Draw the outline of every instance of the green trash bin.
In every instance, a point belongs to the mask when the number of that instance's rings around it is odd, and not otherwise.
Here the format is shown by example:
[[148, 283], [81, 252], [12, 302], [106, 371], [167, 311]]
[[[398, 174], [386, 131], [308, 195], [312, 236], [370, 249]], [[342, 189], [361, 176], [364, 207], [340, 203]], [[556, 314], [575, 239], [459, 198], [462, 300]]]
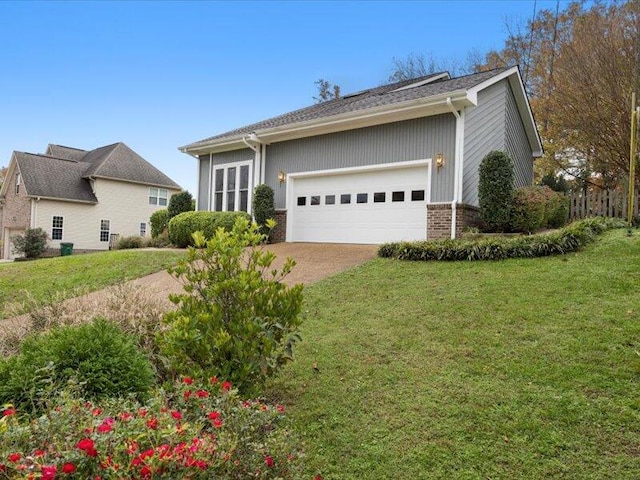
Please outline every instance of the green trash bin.
[[61, 243], [60, 246], [61, 256], [67, 256], [72, 254], [73, 252], [73, 243]]

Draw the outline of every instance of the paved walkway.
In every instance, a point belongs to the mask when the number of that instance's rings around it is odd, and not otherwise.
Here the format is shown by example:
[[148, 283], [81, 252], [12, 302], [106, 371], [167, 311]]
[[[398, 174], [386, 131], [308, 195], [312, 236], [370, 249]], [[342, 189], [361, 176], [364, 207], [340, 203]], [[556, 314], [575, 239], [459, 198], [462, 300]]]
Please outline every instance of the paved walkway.
[[[278, 268], [282, 265], [287, 255], [297, 262], [291, 273], [285, 278], [285, 283], [292, 285], [301, 283], [307, 285], [324, 278], [361, 264], [376, 256], [377, 246], [369, 245], [322, 244], [309, 243], [279, 243], [264, 247], [275, 253], [277, 257], [273, 267]], [[166, 301], [167, 308], [169, 306], [168, 297], [170, 293], [183, 293], [182, 285], [165, 271], [162, 271], [127, 282], [137, 290], [143, 289], [155, 297]], [[100, 305], [107, 301], [106, 289], [90, 293], [82, 297], [68, 300], [68, 302], [84, 302], [88, 305], [95, 306], [96, 311], [100, 311]], [[23, 316], [0, 320], [0, 336], [5, 328], [14, 331], [24, 329], [29, 316]]]

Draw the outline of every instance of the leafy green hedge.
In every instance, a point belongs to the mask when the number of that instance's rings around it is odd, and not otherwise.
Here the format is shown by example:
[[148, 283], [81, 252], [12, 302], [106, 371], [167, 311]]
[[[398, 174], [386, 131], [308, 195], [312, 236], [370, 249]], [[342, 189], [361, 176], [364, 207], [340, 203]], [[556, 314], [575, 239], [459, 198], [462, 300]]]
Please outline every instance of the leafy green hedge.
[[597, 235], [607, 230], [627, 226], [623, 220], [599, 217], [594, 217], [575, 222], [558, 231], [544, 234], [512, 237], [483, 238], [478, 240], [445, 240], [414, 242], [401, 242], [382, 244], [377, 252], [380, 257], [419, 261], [437, 260], [444, 261], [467, 260], [499, 260], [511, 258], [529, 258], [568, 253], [577, 250], [586, 244], [594, 240]]
[[169, 223], [168, 229], [170, 242], [180, 248], [184, 248], [193, 244], [192, 234], [197, 231], [203, 232], [205, 238], [209, 239], [213, 237], [218, 227], [221, 227], [227, 231], [231, 231], [237, 218], [242, 217], [251, 222], [251, 218], [246, 212], [227, 212], [192, 211], [182, 213], [172, 218]]

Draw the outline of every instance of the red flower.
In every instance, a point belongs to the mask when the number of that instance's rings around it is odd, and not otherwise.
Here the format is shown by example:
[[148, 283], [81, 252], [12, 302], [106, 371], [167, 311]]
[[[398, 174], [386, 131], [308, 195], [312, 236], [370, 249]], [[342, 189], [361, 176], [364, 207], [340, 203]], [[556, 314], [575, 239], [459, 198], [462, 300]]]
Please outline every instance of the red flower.
[[77, 448], [85, 451], [94, 448], [94, 442], [92, 439], [88, 438], [84, 438], [77, 443]]
[[266, 456], [265, 459], [265, 463], [267, 466], [268, 467], [273, 467], [274, 465], [274, 461], [272, 457], [270, 456]]
[[0, 464], [0, 472], [3, 472], [7, 470], [7, 466], [4, 464]]
[[217, 384], [219, 381], [217, 377], [215, 376], [214, 376], [209, 379], [209, 380], [211, 384]]
[[86, 452], [87, 456], [92, 457], [96, 457], [98, 453], [96, 449], [94, 448], [89, 448], [91, 449], [87, 449]]
[[181, 412], [177, 411], [173, 411], [172, 410], [171, 415], [174, 419], [178, 420], [182, 419], [182, 415]]
[[319, 474], [317, 474], [314, 478], [314, 480], [323, 480], [322, 476]]
[[277, 411], [283, 413], [285, 409], [283, 405], [279, 404], [277, 404], [276, 407]]
[[75, 465], [72, 463], [64, 463], [62, 467], [62, 472], [67, 474], [74, 473], [76, 469]]
[[190, 390], [186, 390], [183, 395], [184, 399], [187, 400], [191, 397], [192, 393], [192, 391]]
[[222, 420], [218, 418], [219, 419], [215, 419], [213, 422], [215, 428], [221, 428], [223, 424], [223, 422]]
[[34, 456], [36, 457], [40, 457], [44, 456], [45, 452], [42, 450], [38, 449], [34, 451]]
[[232, 385], [229, 381], [224, 381], [222, 384], [222, 389], [223, 391], [227, 391], [231, 389]]
[[182, 380], [183, 383], [187, 385], [191, 385], [193, 383], [193, 379], [190, 377], [184, 377]]
[[21, 458], [21, 454], [19, 453], [13, 453], [8, 456], [8, 460], [13, 463], [14, 463], [18, 462]]
[[120, 420], [124, 421], [128, 421], [132, 419], [133, 417], [133, 415], [131, 413], [127, 412], [121, 412], [119, 416]]
[[146, 422], [146, 426], [151, 429], [156, 430], [158, 426], [158, 421], [156, 417], [152, 417]]
[[12, 409], [6, 409], [3, 411], [3, 415], [6, 417], [13, 415], [16, 413], [16, 409], [10, 408]]
[[92, 415], [94, 416], [98, 416], [102, 413], [102, 409], [98, 408], [96, 408], [92, 410]]
[[216, 411], [214, 411], [208, 414], [208, 418], [211, 420], [214, 420], [220, 417], [220, 412]]
[[205, 398], [209, 397], [209, 392], [205, 390], [199, 390], [196, 392], [196, 396], [199, 398]]
[[138, 416], [141, 417], [146, 417], [146, 416], [148, 413], [149, 412], [145, 409], [139, 409], [138, 412]]
[[146, 465], [140, 470], [141, 477], [145, 479], [150, 478], [151, 478], [152, 474], [152, 471], [150, 467]]
[[52, 465], [48, 466], [44, 465], [41, 467], [42, 475], [42, 480], [51, 480], [55, 479], [56, 474], [57, 470], [57, 466], [56, 465]]
[[103, 423], [97, 427], [97, 431], [100, 433], [107, 433], [113, 430], [113, 428], [111, 424], [109, 423]]

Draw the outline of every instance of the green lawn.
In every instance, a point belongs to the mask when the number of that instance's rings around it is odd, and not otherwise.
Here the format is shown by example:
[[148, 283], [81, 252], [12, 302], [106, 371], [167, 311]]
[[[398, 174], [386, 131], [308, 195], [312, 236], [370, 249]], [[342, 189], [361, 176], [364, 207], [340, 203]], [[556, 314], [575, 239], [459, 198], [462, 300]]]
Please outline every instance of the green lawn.
[[[319, 473], [326, 479], [557, 479], [640, 478], [640, 233], [630, 238], [621, 229], [606, 234], [582, 252], [560, 257], [495, 262], [413, 263], [379, 259], [306, 288], [305, 321], [296, 360], [270, 384], [269, 395], [285, 401], [295, 429], [303, 436], [311, 474]], [[317, 361], [319, 374], [311, 367]]]
[[88, 254], [39, 259], [35, 261], [6, 263], [0, 263], [0, 318], [6, 318], [5, 307], [9, 303], [23, 301], [26, 290], [38, 301], [45, 302], [57, 292], [69, 292], [79, 289], [94, 291], [127, 280], [143, 276], [167, 268], [185, 254], [180, 251], [168, 250], [119, 250]]

